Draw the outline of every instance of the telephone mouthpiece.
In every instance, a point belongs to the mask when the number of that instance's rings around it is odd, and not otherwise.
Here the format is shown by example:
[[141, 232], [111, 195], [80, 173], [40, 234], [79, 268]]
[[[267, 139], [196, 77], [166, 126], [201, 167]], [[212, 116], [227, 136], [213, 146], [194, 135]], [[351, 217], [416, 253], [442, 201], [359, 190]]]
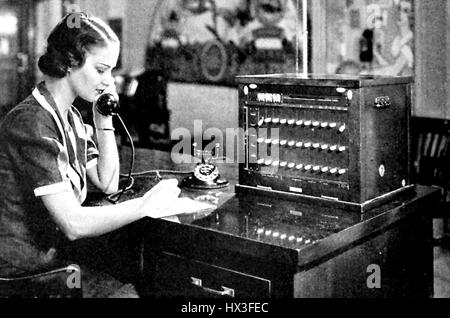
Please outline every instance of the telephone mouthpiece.
[[98, 112], [103, 115], [106, 116], [112, 115], [116, 115], [120, 106], [119, 101], [113, 94], [109, 93], [106, 93], [102, 94], [97, 98], [95, 102], [95, 106]]

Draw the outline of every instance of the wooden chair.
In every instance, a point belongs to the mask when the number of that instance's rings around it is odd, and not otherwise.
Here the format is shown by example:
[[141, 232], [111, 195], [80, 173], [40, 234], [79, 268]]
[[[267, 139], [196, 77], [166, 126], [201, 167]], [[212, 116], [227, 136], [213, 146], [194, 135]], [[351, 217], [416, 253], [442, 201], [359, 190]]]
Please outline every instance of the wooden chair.
[[0, 277], [0, 298], [82, 298], [81, 274], [79, 266], [74, 265], [68, 265], [70, 266], [61, 267], [43, 272], [25, 276]]
[[443, 219], [443, 229], [442, 233], [435, 237], [435, 245], [450, 247], [450, 233], [448, 227], [448, 219], [450, 215], [450, 122], [446, 120], [414, 117], [411, 125], [413, 174], [412, 176], [415, 183], [438, 187], [442, 190], [442, 199], [430, 216], [434, 219]]

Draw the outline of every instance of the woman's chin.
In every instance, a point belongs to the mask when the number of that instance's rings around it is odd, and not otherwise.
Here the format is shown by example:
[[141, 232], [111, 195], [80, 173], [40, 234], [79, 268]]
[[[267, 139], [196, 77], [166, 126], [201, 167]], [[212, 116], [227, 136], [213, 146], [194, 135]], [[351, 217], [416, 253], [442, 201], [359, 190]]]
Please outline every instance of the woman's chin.
[[88, 102], [92, 103], [97, 99], [95, 98], [99, 98], [97, 97], [101, 95], [97, 94], [94, 96], [79, 96]]

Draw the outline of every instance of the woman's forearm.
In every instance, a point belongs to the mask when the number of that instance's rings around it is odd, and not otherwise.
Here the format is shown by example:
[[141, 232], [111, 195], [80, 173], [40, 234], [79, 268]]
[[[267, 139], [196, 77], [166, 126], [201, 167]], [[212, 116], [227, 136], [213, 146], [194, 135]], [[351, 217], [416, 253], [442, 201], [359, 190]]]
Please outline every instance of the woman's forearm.
[[102, 191], [106, 193], [112, 193], [118, 191], [118, 184], [119, 180], [120, 168], [119, 158], [115, 136], [115, 135], [113, 130], [106, 130], [96, 129], [98, 145], [99, 154], [97, 168], [97, 172], [98, 176], [99, 186]]
[[54, 218], [59, 227], [70, 240], [74, 240], [91, 237], [95, 237], [115, 230], [140, 219], [144, 216], [142, 206], [142, 199], [135, 199], [114, 205], [110, 205], [90, 207], [83, 207], [79, 205], [72, 193], [67, 192], [59, 194], [51, 195], [42, 197], [44, 204]]
[[73, 218], [72, 223], [76, 231], [77, 235], [76, 239], [96, 236], [105, 234], [120, 228], [142, 218], [143, 216], [141, 209], [142, 199], [135, 199], [114, 205], [109, 205], [98, 207], [81, 207], [80, 214], [76, 217]]

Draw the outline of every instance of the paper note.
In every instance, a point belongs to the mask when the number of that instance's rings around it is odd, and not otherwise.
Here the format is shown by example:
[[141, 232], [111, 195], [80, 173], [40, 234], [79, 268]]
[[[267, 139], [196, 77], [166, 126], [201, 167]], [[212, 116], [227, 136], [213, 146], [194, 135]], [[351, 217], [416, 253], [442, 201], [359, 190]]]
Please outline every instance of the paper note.
[[196, 201], [189, 198], [183, 197], [185, 198], [179, 198], [174, 201], [170, 208], [162, 212], [157, 215], [151, 215], [155, 218], [163, 218], [171, 216], [183, 214], [196, 213], [208, 210], [212, 210], [216, 208], [216, 206], [208, 203]]

